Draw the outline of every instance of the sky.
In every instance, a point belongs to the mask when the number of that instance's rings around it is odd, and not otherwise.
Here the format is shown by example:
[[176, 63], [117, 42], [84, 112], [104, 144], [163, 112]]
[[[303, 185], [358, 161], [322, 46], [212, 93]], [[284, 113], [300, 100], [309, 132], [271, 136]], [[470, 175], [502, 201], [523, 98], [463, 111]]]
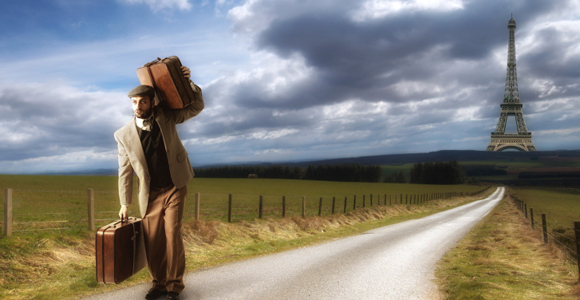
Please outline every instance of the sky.
[[508, 22], [512, 15], [517, 24], [515, 36], [518, 83], [525, 120], [537, 150], [580, 149], [580, 0], [409, 0], [99, 0], [3, 0], [0, 12], [0, 174], [56, 172], [117, 168], [117, 146], [112, 134], [133, 118], [128, 91], [139, 84], [135, 69], [157, 58], [175, 55], [192, 70], [192, 80], [202, 88], [206, 106], [200, 115], [178, 126], [179, 135], [194, 166], [248, 162], [279, 162], [449, 150], [485, 150], [499, 118], [507, 68]]

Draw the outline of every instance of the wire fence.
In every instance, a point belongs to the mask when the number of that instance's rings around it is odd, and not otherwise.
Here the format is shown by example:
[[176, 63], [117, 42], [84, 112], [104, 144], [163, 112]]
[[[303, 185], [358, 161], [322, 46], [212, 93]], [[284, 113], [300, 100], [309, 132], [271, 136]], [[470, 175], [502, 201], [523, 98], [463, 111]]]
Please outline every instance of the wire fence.
[[510, 195], [517, 207], [529, 222], [532, 229], [540, 231], [542, 233], [544, 242], [546, 244], [552, 243], [556, 246], [567, 260], [578, 266], [579, 276], [578, 281], [580, 281], [580, 222], [574, 222], [571, 224], [568, 222], [562, 221], [557, 218], [552, 218], [548, 219], [548, 212], [532, 208], [531, 206], [529, 209], [526, 202], [513, 195]]
[[[339, 213], [346, 213], [357, 209], [379, 205], [390, 205], [403, 204], [408, 205], [419, 204], [436, 199], [443, 199], [461, 196], [472, 196], [482, 193], [490, 187], [487, 187], [475, 192], [455, 192], [414, 194], [388, 193], [373, 193], [343, 196], [327, 196], [319, 197], [290, 195], [286, 196], [274, 195], [240, 194], [202, 194], [188, 195], [184, 213], [184, 222], [192, 220], [217, 220], [228, 222], [266, 218], [321, 216]], [[5, 237], [20, 232], [67, 230], [81, 231], [88, 229], [92, 231], [99, 227], [118, 220], [119, 204], [117, 191], [96, 191], [92, 189], [85, 191], [45, 190], [21, 190], [5, 189], [4, 213], [4, 221], [0, 226]], [[128, 213], [133, 216], [139, 215], [136, 195]]]

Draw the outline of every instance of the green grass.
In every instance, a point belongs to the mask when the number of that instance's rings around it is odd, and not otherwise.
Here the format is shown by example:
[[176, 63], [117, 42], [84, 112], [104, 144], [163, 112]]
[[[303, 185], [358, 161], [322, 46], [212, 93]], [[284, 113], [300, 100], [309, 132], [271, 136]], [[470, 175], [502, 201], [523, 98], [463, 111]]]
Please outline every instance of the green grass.
[[383, 172], [383, 174], [387, 175], [402, 171], [405, 176], [406, 176], [407, 180], [409, 180], [410, 173], [410, 169], [415, 165], [412, 163], [406, 163], [408, 164], [396, 165], [382, 165], [380, 166]]
[[[0, 175], [0, 189], [13, 188], [14, 233], [9, 239], [0, 234], [0, 298], [21, 299], [61, 299], [58, 295], [67, 294], [66, 298], [119, 288], [146, 281], [149, 274], [144, 270], [120, 286], [96, 284], [94, 273], [94, 232], [87, 230], [87, 188], [95, 189], [96, 227], [104, 225], [116, 219], [119, 207], [116, 177], [98, 176], [42, 176]], [[299, 208], [302, 195], [306, 197], [309, 216], [317, 215], [319, 198], [323, 197], [325, 208], [323, 215], [332, 219], [339, 215], [329, 216], [332, 196], [337, 197], [337, 211], [342, 211], [344, 196], [348, 197], [348, 211], [352, 213], [352, 197], [357, 194], [357, 207], [362, 206], [362, 199], [365, 194], [367, 208], [369, 207], [371, 193], [376, 209], [377, 193], [384, 202], [384, 194], [406, 194], [458, 192], [474, 192], [484, 188], [479, 186], [447, 186], [373, 183], [362, 183], [261, 179], [213, 179], [195, 178], [188, 187], [189, 194], [184, 223], [185, 227], [203, 224], [215, 224], [211, 222], [192, 222], [194, 193], [201, 193], [201, 220], [225, 220], [228, 194], [234, 194], [234, 220], [245, 220], [233, 224], [219, 223], [234, 227], [233, 231], [268, 222], [301, 222], [302, 218], [291, 218], [279, 219], [281, 212], [281, 196], [287, 196], [290, 217], [300, 216]], [[343, 226], [339, 229], [327, 229], [328, 235], [314, 235], [308, 230], [292, 229], [288, 237], [280, 236], [280, 232], [271, 233], [270, 239], [265, 239], [262, 234], [248, 237], [232, 247], [226, 246], [220, 242], [215, 245], [195, 244], [188, 251], [188, 270], [296, 247], [358, 232], [364, 229], [420, 216], [444, 209], [433, 202], [430, 209], [425, 205], [405, 205], [404, 216], [394, 216], [382, 221], [374, 221], [354, 226]], [[265, 220], [256, 220], [259, 195], [264, 195]], [[132, 215], [138, 216], [136, 204], [131, 206]], [[261, 232], [269, 231], [259, 227], [254, 231]], [[187, 232], [204, 232], [190, 228]], [[0, 210], [1, 216], [5, 206], [1, 205]], [[261, 227], [269, 228], [270, 224]], [[232, 239], [237, 236], [231, 233]]]
[[574, 222], [580, 221], [580, 195], [579, 191], [569, 190], [541, 189], [526, 188], [512, 188], [510, 193], [526, 204], [528, 211], [533, 208], [535, 228], [540, 228], [541, 224], [541, 215], [545, 213], [546, 217], [549, 235], [557, 239], [571, 249], [570, 253], [577, 251], [573, 242], [575, 238], [574, 231]]
[[573, 227], [573, 222], [580, 221], [580, 193], [572, 191], [548, 189], [522, 188], [516, 187], [512, 187], [510, 193], [526, 203], [528, 209], [533, 208], [534, 210], [534, 214], [539, 214], [543, 213], [547, 215], [547, 219], [552, 220], [551, 224], [554, 226], [563, 227]]
[[571, 266], [566, 264], [554, 254], [551, 247], [544, 245], [540, 235], [536, 232], [531, 230], [529, 225], [510, 200], [504, 199], [483, 221], [474, 227], [466, 237], [439, 262], [436, 272], [437, 280], [447, 299], [578, 299], [578, 294], [574, 286], [578, 275]]
[[[357, 196], [357, 208], [362, 206], [364, 196], [366, 205], [370, 205], [371, 196], [375, 205], [380, 197], [383, 202], [385, 195], [398, 194], [412, 195], [433, 193], [456, 192], [472, 192], [482, 189], [477, 186], [461, 185], [455, 186], [338, 182], [272, 179], [220, 179], [194, 178], [188, 186], [188, 196], [184, 217], [186, 221], [194, 217], [194, 201], [196, 192], [201, 194], [200, 214], [202, 220], [227, 220], [228, 195], [233, 194], [233, 220], [252, 220], [258, 217], [259, 196], [263, 195], [263, 217], [282, 217], [282, 196], [286, 196], [287, 216], [301, 216], [302, 195], [306, 197], [306, 216], [318, 215], [319, 198], [323, 196], [323, 214], [331, 213], [332, 197], [336, 197], [335, 204], [335, 212], [343, 211], [345, 197], [347, 197], [347, 211], [353, 210], [353, 197]], [[23, 232], [27, 230], [49, 230], [53, 228], [67, 228], [77, 231], [87, 227], [87, 190], [93, 187], [95, 198], [95, 218], [97, 227], [107, 224], [118, 217], [119, 204], [117, 188], [117, 177], [111, 176], [46, 176], [0, 175], [0, 188], [3, 192], [7, 188], [13, 189], [13, 215], [15, 232]], [[133, 204], [130, 208], [130, 215], [140, 217], [134, 192]], [[3, 205], [0, 211], [3, 214]]]

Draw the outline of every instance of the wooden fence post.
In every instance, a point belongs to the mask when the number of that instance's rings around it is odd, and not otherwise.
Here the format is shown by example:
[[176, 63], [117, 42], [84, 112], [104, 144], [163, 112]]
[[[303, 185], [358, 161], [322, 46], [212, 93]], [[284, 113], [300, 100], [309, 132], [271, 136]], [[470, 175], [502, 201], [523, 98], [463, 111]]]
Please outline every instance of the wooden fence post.
[[353, 210], [357, 209], [356, 208], [356, 195], [354, 195], [353, 200]]
[[302, 196], [302, 216], [304, 219], [305, 215], [305, 196]]
[[528, 215], [527, 204], [524, 203], [525, 216], [527, 220], [528, 219]]
[[347, 198], [345, 195], [344, 205], [344, 209], [343, 213], [346, 213], [347, 207]]
[[319, 204], [318, 216], [321, 216], [322, 204], [323, 199], [324, 198], [320, 197]]
[[336, 200], [335, 197], [333, 197], [332, 202], [332, 214], [336, 213], [335, 212], [335, 204]]
[[282, 198], [282, 217], [286, 217], [286, 198], [284, 195]]
[[542, 214], [542, 227], [543, 231], [544, 243], [547, 244], [548, 242], [547, 228], [546, 215], [544, 214]]
[[90, 188], [88, 190], [88, 229], [91, 231], [95, 231], [95, 227], [94, 210], [94, 189]]
[[199, 220], [200, 210], [200, 193], [196, 193], [195, 204], [194, 218], [196, 221]]
[[12, 234], [12, 189], [8, 187], [5, 191], [4, 220], [4, 233], [6, 237], [10, 237]]
[[365, 196], [367, 195], [363, 194], [362, 207], [364, 208], [366, 205], [365, 206], [366, 202]]
[[534, 228], [534, 219], [533, 208], [530, 208], [530, 214], [531, 226], [533, 230]]
[[231, 223], [232, 221], [232, 209], [233, 203], [232, 194], [229, 194], [228, 201], [228, 222]]
[[261, 194], [259, 197], [259, 218], [262, 219], [263, 215], [263, 197]]
[[[577, 258], [579, 273], [580, 274], [580, 222], [574, 222], [575, 239], [576, 241]], [[580, 283], [580, 275], [578, 280]]]

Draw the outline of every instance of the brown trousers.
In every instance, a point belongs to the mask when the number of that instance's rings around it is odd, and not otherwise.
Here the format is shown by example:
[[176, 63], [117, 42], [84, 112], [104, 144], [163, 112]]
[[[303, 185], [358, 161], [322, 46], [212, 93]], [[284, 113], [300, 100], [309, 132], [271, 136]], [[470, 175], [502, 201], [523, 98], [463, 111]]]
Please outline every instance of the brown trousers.
[[168, 188], [151, 189], [147, 211], [143, 221], [145, 247], [147, 256], [148, 268], [153, 281], [153, 288], [164, 291], [165, 290], [180, 293], [184, 289], [183, 276], [185, 269], [185, 254], [181, 231], [183, 214], [187, 191], [187, 187], [180, 189], [173, 187]]

